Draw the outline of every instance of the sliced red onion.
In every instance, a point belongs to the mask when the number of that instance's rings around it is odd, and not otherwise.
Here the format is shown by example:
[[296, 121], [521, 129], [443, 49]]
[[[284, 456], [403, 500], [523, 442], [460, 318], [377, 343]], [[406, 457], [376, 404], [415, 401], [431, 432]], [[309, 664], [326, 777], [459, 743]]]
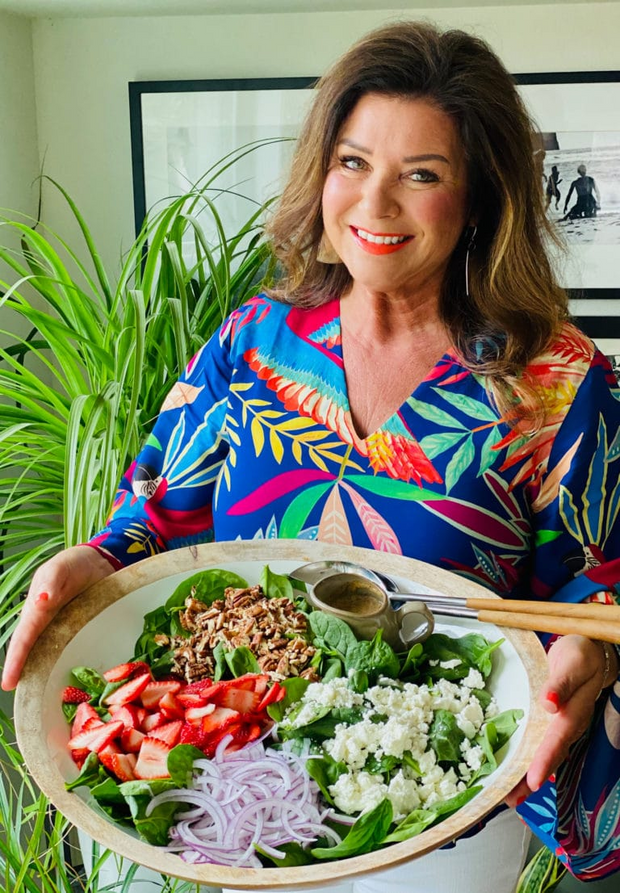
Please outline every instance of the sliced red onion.
[[301, 757], [288, 750], [274, 751], [257, 742], [227, 754], [226, 749], [233, 737], [228, 735], [217, 747], [213, 760], [197, 760], [194, 764], [195, 773], [191, 788], [163, 792], [152, 799], [146, 811], [147, 816], [162, 802], [175, 801], [195, 807], [178, 815], [176, 826], [171, 829], [169, 851], [178, 853], [191, 864], [208, 862], [238, 867], [262, 867], [255, 850], [257, 846], [277, 859], [285, 855], [279, 848], [290, 842], [309, 844], [324, 836], [338, 844], [341, 839], [337, 832], [322, 823], [334, 813], [320, 803], [318, 785], [309, 776], [305, 768], [307, 754]]

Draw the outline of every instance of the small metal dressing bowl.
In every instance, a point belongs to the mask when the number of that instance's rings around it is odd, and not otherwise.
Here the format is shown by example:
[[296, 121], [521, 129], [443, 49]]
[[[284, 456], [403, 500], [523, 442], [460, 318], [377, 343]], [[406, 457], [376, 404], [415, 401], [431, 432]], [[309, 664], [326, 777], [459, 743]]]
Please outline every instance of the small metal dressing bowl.
[[391, 598], [401, 600], [393, 581], [389, 581], [393, 591], [389, 592], [381, 576], [370, 570], [349, 562], [315, 562], [288, 573], [291, 578], [301, 580], [309, 585], [306, 597], [311, 606], [345, 620], [359, 638], [372, 639], [378, 630], [382, 630], [384, 640], [398, 650], [426, 640], [434, 628], [434, 615], [427, 605], [413, 596], [403, 599], [408, 603], [396, 608], [391, 605]]

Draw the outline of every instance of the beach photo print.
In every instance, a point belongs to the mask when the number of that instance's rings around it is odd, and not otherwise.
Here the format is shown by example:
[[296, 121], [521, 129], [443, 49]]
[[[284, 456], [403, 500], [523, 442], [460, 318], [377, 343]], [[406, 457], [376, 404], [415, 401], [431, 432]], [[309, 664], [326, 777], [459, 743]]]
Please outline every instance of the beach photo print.
[[554, 223], [565, 247], [563, 251], [554, 251], [559, 280], [571, 294], [571, 309], [579, 324], [607, 355], [620, 355], [620, 266], [617, 261], [620, 245], [620, 72], [565, 72], [515, 75], [525, 102], [539, 130], [533, 150], [537, 159], [541, 190], [549, 219]]

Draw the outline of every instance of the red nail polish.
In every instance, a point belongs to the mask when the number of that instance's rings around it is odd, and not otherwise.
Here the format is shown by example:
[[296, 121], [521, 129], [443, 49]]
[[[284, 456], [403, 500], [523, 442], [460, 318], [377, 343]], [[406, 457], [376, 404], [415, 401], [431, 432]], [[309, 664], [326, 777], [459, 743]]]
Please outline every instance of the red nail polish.
[[546, 698], [549, 701], [557, 708], [560, 702], [559, 695], [555, 691], [551, 691], [547, 693]]
[[516, 806], [520, 806], [526, 800], [528, 795], [523, 795], [517, 800], [516, 805]]
[[37, 595], [35, 599], [35, 603], [39, 603], [48, 601], [49, 599], [49, 594], [46, 592], [42, 592]]

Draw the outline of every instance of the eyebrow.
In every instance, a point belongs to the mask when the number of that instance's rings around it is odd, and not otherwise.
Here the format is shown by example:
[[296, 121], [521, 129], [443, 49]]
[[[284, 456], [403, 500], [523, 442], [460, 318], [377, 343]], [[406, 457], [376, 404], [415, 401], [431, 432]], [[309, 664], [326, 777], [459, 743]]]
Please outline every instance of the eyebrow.
[[[407, 156], [402, 159], [404, 163], [415, 163], [425, 161], [439, 161], [450, 165], [450, 160], [441, 154], [433, 153], [424, 154], [413, 156]], [[356, 150], [372, 156], [373, 151], [349, 139], [343, 139], [339, 141], [339, 145], [346, 145]]]

